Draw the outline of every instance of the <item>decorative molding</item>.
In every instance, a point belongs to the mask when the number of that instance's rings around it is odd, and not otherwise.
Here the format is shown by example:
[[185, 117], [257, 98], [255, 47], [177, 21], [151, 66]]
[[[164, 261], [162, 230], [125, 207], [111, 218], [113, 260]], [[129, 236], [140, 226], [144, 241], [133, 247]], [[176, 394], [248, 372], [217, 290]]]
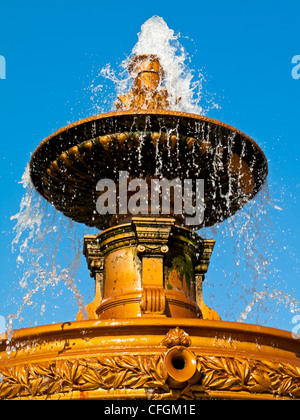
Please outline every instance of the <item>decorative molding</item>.
[[97, 238], [97, 235], [88, 235], [84, 237], [84, 255], [86, 258], [91, 277], [95, 277], [97, 272], [98, 273], [100, 272], [103, 273], [104, 267], [104, 259], [103, 254], [100, 249], [99, 242]]
[[[277, 397], [284, 398], [300, 398], [300, 365], [294, 365], [283, 361], [257, 360], [249, 358], [197, 355], [197, 374], [192, 379], [185, 383], [183, 389], [173, 388], [169, 380], [165, 365], [165, 353], [157, 354], [124, 354], [116, 356], [104, 354], [92, 357], [88, 357], [50, 360], [12, 366], [6, 365], [0, 366], [0, 399], [7, 399], [22, 398], [29, 399], [41, 396], [55, 398], [55, 394], [67, 393], [71, 391], [94, 391], [99, 389], [109, 391], [113, 396], [113, 390], [126, 389], [130, 398], [130, 390], [144, 389], [149, 391], [148, 398], [153, 399], [197, 399], [206, 398], [212, 395], [235, 398], [242, 397], [247, 393], [251, 398]], [[178, 336], [185, 336], [178, 330]]]
[[135, 389], [139, 388], [156, 389], [167, 392], [169, 389], [166, 383], [166, 374], [163, 368], [163, 358], [159, 355], [130, 355], [110, 356], [105, 354], [94, 357], [80, 358], [64, 360], [57, 360], [19, 365], [11, 367], [0, 367], [0, 399], [10, 399], [22, 397], [34, 397], [44, 395], [50, 396], [59, 393], [66, 393], [72, 391], [92, 391], [98, 389], [111, 390], [120, 388]]
[[153, 244], [155, 245], [146, 244], [142, 244], [144, 245], [139, 244], [137, 247], [137, 249], [138, 253], [143, 254], [143, 253], [148, 254], [156, 254], [154, 255], [160, 254], [164, 254], [168, 252], [169, 251], [169, 247], [166, 245], [162, 245], [164, 246]]
[[163, 255], [169, 252], [168, 242], [172, 227], [175, 225], [175, 220], [171, 218], [160, 218], [156, 219], [150, 218], [132, 218], [132, 224], [136, 233], [137, 242], [138, 244], [137, 249], [140, 254], [153, 255]]
[[215, 240], [204, 239], [200, 238], [202, 239], [200, 243], [198, 253], [196, 254], [195, 263], [195, 274], [203, 274], [207, 272], [210, 261], [211, 256], [214, 248], [215, 242]]
[[168, 243], [171, 230], [175, 223], [175, 219], [163, 218], [139, 218], [137, 217], [132, 219], [132, 225], [136, 235], [137, 241], [137, 251], [141, 259], [142, 271], [142, 298], [140, 304], [142, 315], [161, 316], [166, 316], [166, 295], [164, 287], [164, 265], [163, 261], [165, 256], [169, 251]]
[[151, 316], [164, 315], [165, 313], [166, 298], [165, 297], [165, 291], [162, 287], [148, 286], [144, 286], [142, 292], [142, 298], [140, 303], [142, 314], [150, 314]]
[[116, 299], [113, 297], [105, 299], [105, 301], [102, 301], [100, 305], [96, 310], [96, 314], [100, 317], [102, 313], [119, 306], [124, 307], [125, 305], [138, 304], [140, 303], [141, 299], [141, 291], [136, 291], [136, 292], [120, 295], [123, 296]]
[[169, 331], [166, 335], [161, 344], [169, 348], [176, 346], [182, 346], [187, 347], [191, 346], [192, 342], [190, 337], [184, 330], [179, 328], [180, 327], [175, 327], [177, 328], [171, 329]]
[[266, 360], [256, 360], [249, 358], [211, 356], [197, 356], [197, 369], [201, 376], [201, 380], [184, 391], [183, 396], [197, 399], [202, 396], [204, 392], [223, 391], [228, 391], [232, 393], [247, 392], [258, 396], [269, 395], [277, 397], [300, 398], [300, 366], [295, 365], [285, 362], [278, 362]]
[[127, 223], [120, 225], [116, 226], [112, 229], [108, 229], [103, 231], [98, 234], [94, 235], [86, 235], [84, 238], [84, 253], [89, 265], [89, 260], [95, 259], [99, 257], [104, 257], [113, 251], [130, 246], [136, 246], [136, 237], [135, 233], [132, 228], [131, 223]]
[[200, 309], [195, 302], [193, 302], [190, 300], [182, 298], [182, 297], [177, 299], [172, 296], [169, 295], [168, 290], [166, 293], [166, 301], [168, 306], [172, 306], [174, 307], [176, 306], [180, 308], [183, 308], [190, 312], [197, 318], [202, 318], [201, 310]]

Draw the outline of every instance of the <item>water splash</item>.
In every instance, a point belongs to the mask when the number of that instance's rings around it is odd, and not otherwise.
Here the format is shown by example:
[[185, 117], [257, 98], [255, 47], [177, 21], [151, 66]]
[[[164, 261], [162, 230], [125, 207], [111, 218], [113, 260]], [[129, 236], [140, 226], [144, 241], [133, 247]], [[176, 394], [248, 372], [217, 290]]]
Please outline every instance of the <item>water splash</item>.
[[[79, 234], [74, 222], [59, 214], [37, 193], [31, 182], [29, 171], [29, 166], [27, 166], [21, 182], [26, 190], [20, 204], [20, 210], [16, 215], [11, 216], [11, 220], [17, 220], [14, 228], [15, 236], [12, 242], [12, 252], [18, 252], [16, 260], [19, 271], [23, 273], [19, 282], [22, 298], [22, 302], [17, 310], [7, 318], [8, 331], [12, 330], [14, 320], [22, 321], [22, 314], [25, 308], [36, 305], [40, 307], [41, 315], [45, 312], [45, 304], [42, 304], [41, 297], [49, 288], [54, 289], [65, 285], [73, 293], [79, 309], [85, 318], [87, 318], [84, 301], [75, 281], [76, 275], [81, 264], [82, 244], [82, 235]], [[68, 256], [62, 256], [61, 250], [64, 246], [64, 238], [68, 238], [68, 244], [66, 249], [71, 251]]]
[[[141, 31], [138, 35], [138, 41], [132, 50], [131, 56], [147, 54], [153, 54], [157, 55], [164, 70], [165, 74], [165, 83], [169, 96], [170, 109], [200, 114], [203, 108], [200, 106], [202, 87], [202, 75], [198, 74], [195, 81], [193, 72], [186, 63], [190, 61], [189, 55], [179, 41], [180, 34], [175, 35], [174, 30], [170, 29], [164, 20], [158, 16], [153, 16], [142, 25]], [[127, 65], [127, 59], [123, 65]], [[180, 98], [179, 102], [176, 100]]]
[[221, 223], [210, 228], [202, 229], [199, 233], [204, 237], [216, 239], [216, 243], [211, 262], [204, 285], [204, 293], [209, 301], [209, 305], [219, 313], [222, 319], [240, 322], [253, 322], [260, 325], [265, 324], [276, 328], [282, 317], [287, 317], [290, 321], [293, 314], [300, 312], [300, 303], [293, 297], [288, 285], [284, 282], [282, 273], [277, 263], [278, 254], [282, 249], [282, 243], [276, 242], [276, 227], [272, 226], [269, 214], [272, 210], [278, 211], [282, 210], [284, 200], [276, 199], [276, 202], [271, 196], [267, 181], [258, 194], [233, 216]]
[[[121, 62], [119, 69], [115, 70], [109, 63], [102, 68], [94, 79], [90, 87], [92, 100], [96, 100], [95, 92], [99, 94], [103, 85], [96, 82], [102, 77], [113, 83], [115, 89], [114, 93], [109, 95], [114, 101], [117, 94], [122, 95], [128, 92], [132, 86], [132, 79], [127, 70], [128, 65], [131, 59], [136, 55], [153, 54], [158, 56], [165, 73], [164, 84], [168, 92], [169, 108], [173, 110], [192, 113], [203, 114], [203, 106], [200, 104], [203, 99], [203, 88], [204, 76], [201, 71], [195, 71], [190, 68], [191, 60], [190, 56], [184, 47], [180, 42], [181, 34], [175, 34], [174, 30], [170, 29], [162, 17], [157, 16], [153, 16], [142, 25], [141, 31], [138, 35], [138, 41], [126, 59]], [[206, 108], [213, 107], [219, 107], [210, 97], [210, 105], [206, 104]], [[99, 95], [96, 99], [99, 101]]]
[[288, 307], [291, 314], [300, 313], [299, 303], [296, 299], [292, 297], [290, 293], [285, 293], [281, 290], [276, 289], [271, 292], [267, 290], [263, 291], [258, 291], [254, 292], [252, 301], [246, 307], [237, 320], [237, 322], [244, 322], [247, 318], [250, 313], [254, 308], [258, 304], [260, 304], [264, 311], [268, 304], [267, 300], [268, 301], [270, 299], [278, 305], [283, 304]]

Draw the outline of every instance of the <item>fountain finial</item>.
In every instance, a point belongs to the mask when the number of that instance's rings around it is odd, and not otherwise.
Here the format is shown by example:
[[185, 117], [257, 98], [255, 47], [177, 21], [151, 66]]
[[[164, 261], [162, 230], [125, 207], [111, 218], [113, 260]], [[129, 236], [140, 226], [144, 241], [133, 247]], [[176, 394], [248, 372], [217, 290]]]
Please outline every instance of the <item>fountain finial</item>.
[[162, 80], [164, 76], [164, 71], [157, 55], [149, 54], [145, 54], [143, 55], [137, 55], [131, 59], [128, 66], [128, 70], [134, 79], [134, 85], [131, 91], [124, 95], [119, 95], [116, 103], [115, 103], [117, 110], [149, 109], [156, 110], [162, 110], [168, 108], [168, 93], [166, 88], [162, 86]]

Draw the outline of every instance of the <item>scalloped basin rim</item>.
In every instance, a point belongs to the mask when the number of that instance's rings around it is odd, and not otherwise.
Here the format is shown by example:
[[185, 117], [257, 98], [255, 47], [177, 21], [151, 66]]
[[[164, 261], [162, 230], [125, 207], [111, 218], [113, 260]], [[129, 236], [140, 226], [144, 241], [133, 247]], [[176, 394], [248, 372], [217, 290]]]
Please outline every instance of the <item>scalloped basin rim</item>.
[[[197, 177], [207, 180], [205, 197], [206, 213], [201, 226], [211, 226], [222, 221], [231, 216], [258, 193], [265, 181], [268, 171], [266, 157], [255, 141], [242, 132], [224, 123], [199, 115], [174, 111], [138, 110], [113, 112], [90, 117], [76, 122], [60, 129], [42, 141], [33, 154], [30, 161], [30, 176], [35, 189], [47, 200], [66, 216], [77, 222], [103, 230], [117, 221], [97, 214], [95, 217], [95, 196], [91, 193], [96, 191], [95, 177], [97, 173], [107, 176], [107, 168], [115, 168], [130, 164], [133, 168], [137, 167], [139, 156], [131, 145], [133, 155], [126, 150], [117, 148], [103, 154], [104, 158], [98, 152], [94, 152], [93, 163], [89, 162], [89, 154], [85, 155], [64, 167], [64, 158], [60, 161], [58, 173], [56, 160], [63, 156], [69, 156], [69, 150], [75, 153], [82, 153], [81, 144], [90, 143], [91, 139], [98, 139], [119, 133], [144, 131], [157, 132], [171, 130], [179, 136], [198, 137], [199, 145], [205, 142], [206, 136], [212, 141], [211, 152], [206, 154], [204, 165], [199, 146], [193, 152], [183, 149], [182, 156], [178, 159], [174, 154], [164, 155], [163, 172], [171, 167], [174, 175], [184, 177], [191, 168], [196, 168]], [[143, 164], [149, 174], [155, 174], [156, 150], [147, 145]], [[217, 141], [221, 142], [221, 156], [223, 172], [216, 170], [212, 157], [218, 153]], [[230, 173], [239, 178], [241, 183], [230, 183]], [[232, 167], [228, 165], [228, 150], [232, 150]], [[194, 166], [194, 159], [200, 159], [201, 164]], [[125, 153], [120, 164], [118, 153]], [[210, 183], [213, 173], [216, 177], [212, 186]], [[97, 146], [92, 143], [92, 150], [97, 150]], [[227, 152], [223, 154], [223, 144]], [[190, 171], [188, 177], [194, 177]], [[236, 164], [236, 157], [241, 160]], [[90, 172], [90, 165], [95, 167]], [[194, 228], [201, 228], [198, 223]], [[85, 201], [85, 208], [81, 205]], [[84, 183], [84, 192], [81, 190]], [[148, 163], [144, 161], [148, 157]], [[182, 143], [186, 147], [187, 143]], [[209, 209], [214, 208], [214, 212]]]
[[169, 116], [176, 116], [186, 118], [195, 119], [201, 121], [205, 121], [212, 124], [224, 127], [225, 128], [240, 135], [251, 142], [254, 146], [258, 149], [266, 163], [266, 176], [268, 173], [268, 169], [267, 160], [264, 153], [260, 147], [253, 139], [243, 132], [233, 127], [228, 124], [222, 122], [202, 115], [182, 112], [177, 111], [163, 110], [159, 111], [155, 110], [137, 110], [133, 111], [119, 111], [100, 114], [83, 119], [70, 124], [61, 128], [53, 133], [42, 141], [36, 149], [33, 154], [30, 160], [30, 168], [38, 150], [41, 148], [53, 138], [62, 133], [70, 129], [86, 123], [103, 119], [119, 116], [146, 115]]

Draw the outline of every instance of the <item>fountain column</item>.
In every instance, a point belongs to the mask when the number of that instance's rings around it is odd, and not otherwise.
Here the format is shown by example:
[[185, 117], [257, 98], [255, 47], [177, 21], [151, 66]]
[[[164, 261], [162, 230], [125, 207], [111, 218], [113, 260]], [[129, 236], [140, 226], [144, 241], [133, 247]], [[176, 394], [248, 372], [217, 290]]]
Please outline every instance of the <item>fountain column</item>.
[[[177, 226], [173, 218], [141, 218], [135, 217], [130, 223], [107, 229], [99, 234], [85, 236], [84, 245], [84, 252], [91, 272], [91, 276], [95, 278], [96, 286], [95, 300], [86, 308], [91, 319], [104, 318], [123, 318], [151, 316], [195, 318], [204, 318], [200, 307], [205, 308], [202, 297], [197, 300], [196, 289], [196, 278], [198, 290], [201, 285], [203, 276], [207, 269], [214, 244], [212, 240], [203, 239], [197, 234], [186, 228]], [[209, 318], [216, 318], [212, 311]]]

